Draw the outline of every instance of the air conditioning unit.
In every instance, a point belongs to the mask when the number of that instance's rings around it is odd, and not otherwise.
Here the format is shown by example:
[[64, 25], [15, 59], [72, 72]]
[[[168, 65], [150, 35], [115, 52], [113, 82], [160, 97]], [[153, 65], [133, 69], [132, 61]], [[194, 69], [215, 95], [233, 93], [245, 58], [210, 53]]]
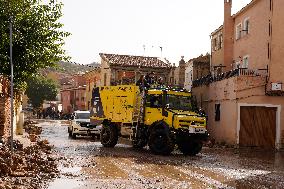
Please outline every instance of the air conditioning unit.
[[282, 89], [282, 83], [271, 83], [271, 90], [274, 91], [281, 91]]

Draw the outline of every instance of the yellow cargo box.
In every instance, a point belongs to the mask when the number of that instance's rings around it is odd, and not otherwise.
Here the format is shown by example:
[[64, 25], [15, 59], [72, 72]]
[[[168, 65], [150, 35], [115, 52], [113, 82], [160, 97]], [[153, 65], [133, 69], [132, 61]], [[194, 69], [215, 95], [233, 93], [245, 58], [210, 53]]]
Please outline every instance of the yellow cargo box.
[[121, 85], [119, 86], [107, 86], [95, 88], [93, 92], [93, 97], [92, 101], [93, 105], [93, 109], [91, 111], [91, 119], [96, 120], [111, 120], [111, 122], [133, 123], [133, 115], [138, 98], [139, 92], [139, 87], [132, 85]]

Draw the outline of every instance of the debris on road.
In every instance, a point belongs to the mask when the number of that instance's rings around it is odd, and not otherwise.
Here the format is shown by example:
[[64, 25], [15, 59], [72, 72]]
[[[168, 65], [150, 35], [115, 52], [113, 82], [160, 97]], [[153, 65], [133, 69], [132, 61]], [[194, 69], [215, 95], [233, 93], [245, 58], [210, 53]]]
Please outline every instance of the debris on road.
[[23, 148], [23, 145], [19, 141], [15, 140], [13, 142], [14, 147], [14, 151], [12, 154], [9, 148], [9, 139], [8, 142], [1, 146], [0, 147], [0, 176], [1, 180], [0, 184], [0, 188], [19, 188], [21, 185], [25, 188], [37, 188], [41, 185], [44, 180], [53, 178], [57, 176], [58, 172], [56, 159], [51, 155], [51, 151], [52, 147], [47, 140], [38, 141], [30, 146]]

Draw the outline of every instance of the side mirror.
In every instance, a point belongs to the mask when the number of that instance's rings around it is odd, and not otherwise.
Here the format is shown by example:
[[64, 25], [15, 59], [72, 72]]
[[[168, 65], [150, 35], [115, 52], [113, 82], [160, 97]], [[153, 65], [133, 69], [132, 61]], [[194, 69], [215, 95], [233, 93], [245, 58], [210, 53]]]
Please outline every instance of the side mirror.
[[170, 105], [168, 104], [166, 104], [165, 107], [167, 109], [169, 109]]

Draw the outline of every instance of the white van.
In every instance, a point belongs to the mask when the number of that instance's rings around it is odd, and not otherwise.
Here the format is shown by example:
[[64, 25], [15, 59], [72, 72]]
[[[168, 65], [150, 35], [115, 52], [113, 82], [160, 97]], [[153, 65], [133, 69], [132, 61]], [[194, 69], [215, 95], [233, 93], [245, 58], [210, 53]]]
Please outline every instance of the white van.
[[68, 127], [68, 132], [70, 137], [75, 138], [79, 135], [85, 136], [88, 135], [95, 137], [96, 136], [100, 136], [101, 128], [103, 127], [100, 125], [92, 125], [90, 122], [90, 111], [75, 111], [70, 124]]

